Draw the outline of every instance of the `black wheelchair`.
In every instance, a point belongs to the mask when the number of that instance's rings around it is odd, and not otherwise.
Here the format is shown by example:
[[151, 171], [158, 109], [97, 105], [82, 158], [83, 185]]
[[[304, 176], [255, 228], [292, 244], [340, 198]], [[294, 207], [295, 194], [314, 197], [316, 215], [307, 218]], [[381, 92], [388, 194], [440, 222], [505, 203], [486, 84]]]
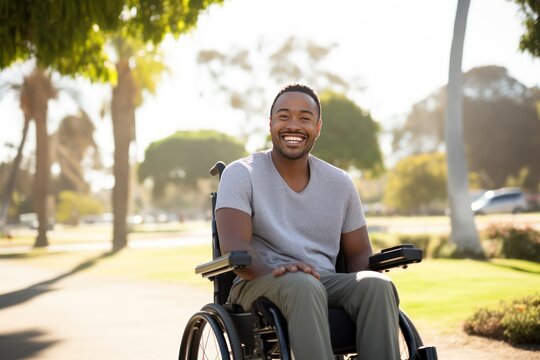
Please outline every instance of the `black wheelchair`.
[[[220, 251], [219, 240], [214, 214], [212, 219], [212, 242], [213, 260], [196, 267], [195, 272], [213, 281], [214, 293], [214, 302], [206, 305], [191, 317], [187, 323], [182, 338], [179, 353], [179, 360], [214, 359], [262, 359], [279, 359], [286, 360], [293, 359], [289, 346], [286, 321], [277, 307], [263, 296], [254, 302], [250, 311], [246, 311], [239, 305], [226, 302], [235, 275], [232, 271], [250, 265], [250, 257], [247, 252], [237, 251], [222, 255]], [[331, 333], [331, 341], [334, 353], [334, 360], [361, 359], [361, 349], [356, 349], [355, 340], [356, 327], [344, 310], [339, 308], [329, 308], [329, 321]], [[437, 356], [435, 347], [424, 346], [421, 337], [411, 321], [401, 309], [399, 315], [400, 359], [413, 359], [436, 360]], [[422, 261], [422, 250], [409, 245], [402, 245], [387, 249], [370, 257], [370, 269], [378, 271], [386, 271], [394, 267], [405, 267], [409, 264]], [[220, 175], [225, 167], [224, 162], [219, 162], [210, 171], [211, 175]], [[343, 272], [345, 268], [343, 256], [338, 256], [336, 271]], [[218, 194], [214, 191], [211, 195], [213, 215]]]

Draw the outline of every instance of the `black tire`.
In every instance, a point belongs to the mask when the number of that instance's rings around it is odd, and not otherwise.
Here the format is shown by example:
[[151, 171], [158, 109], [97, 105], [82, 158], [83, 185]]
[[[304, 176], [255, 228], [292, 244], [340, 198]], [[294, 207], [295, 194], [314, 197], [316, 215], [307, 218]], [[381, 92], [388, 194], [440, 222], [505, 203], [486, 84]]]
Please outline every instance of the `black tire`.
[[221, 360], [231, 359], [227, 343], [220, 326], [213, 316], [207, 312], [201, 311], [194, 314], [188, 322], [185, 328], [180, 348], [179, 356], [179, 360], [193, 360], [216, 359], [223, 359]]
[[400, 351], [400, 359], [405, 360], [410, 360], [418, 358], [418, 348], [423, 346], [423, 342], [416, 328], [412, 322], [409, 318], [404, 312], [400, 310], [399, 313], [399, 325], [400, 331], [399, 335]]
[[212, 315], [214, 319], [218, 322], [226, 339], [229, 348], [229, 352], [232, 356], [232, 360], [243, 360], [243, 352], [239, 336], [237, 332], [233, 321], [229, 313], [221, 304], [211, 303], [204, 306], [201, 310], [208, 313]]

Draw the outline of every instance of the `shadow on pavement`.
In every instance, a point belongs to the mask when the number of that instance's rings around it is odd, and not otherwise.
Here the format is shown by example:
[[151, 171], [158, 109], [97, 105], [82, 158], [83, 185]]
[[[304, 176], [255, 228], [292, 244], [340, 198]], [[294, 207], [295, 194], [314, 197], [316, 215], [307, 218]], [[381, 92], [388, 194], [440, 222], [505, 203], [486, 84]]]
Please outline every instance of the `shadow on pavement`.
[[34, 329], [29, 330], [5, 334], [0, 334], [0, 347], [1, 351], [0, 358], [13, 360], [34, 358], [38, 353], [60, 342], [55, 340], [46, 340], [42, 338], [48, 334], [40, 330]]
[[32, 285], [25, 288], [0, 295], [0, 310], [24, 303], [41, 295], [54, 290], [51, 286], [60, 281], [77, 273], [96, 265], [102, 259], [115, 255], [115, 252], [108, 252], [89, 259], [79, 264], [69, 271], [50, 279]]

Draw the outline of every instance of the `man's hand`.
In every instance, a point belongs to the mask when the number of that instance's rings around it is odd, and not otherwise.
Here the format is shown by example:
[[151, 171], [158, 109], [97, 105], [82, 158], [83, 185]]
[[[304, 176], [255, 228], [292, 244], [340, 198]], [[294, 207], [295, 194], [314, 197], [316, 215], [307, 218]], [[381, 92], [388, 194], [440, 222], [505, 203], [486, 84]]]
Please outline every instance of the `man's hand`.
[[294, 264], [289, 264], [275, 268], [272, 272], [275, 278], [283, 275], [288, 272], [302, 272], [313, 275], [317, 280], [320, 280], [320, 274], [314, 270], [314, 268], [305, 264], [301, 263], [298, 263]]

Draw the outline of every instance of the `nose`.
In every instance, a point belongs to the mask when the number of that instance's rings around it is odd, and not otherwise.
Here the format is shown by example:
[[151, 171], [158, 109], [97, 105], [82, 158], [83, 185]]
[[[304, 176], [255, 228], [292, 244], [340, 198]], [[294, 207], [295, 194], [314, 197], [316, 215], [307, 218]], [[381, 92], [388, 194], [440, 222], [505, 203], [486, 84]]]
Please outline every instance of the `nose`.
[[289, 121], [288, 120], [286, 128], [290, 130], [297, 130], [301, 129], [300, 122], [301, 124], [299, 116], [297, 116], [293, 115]]

